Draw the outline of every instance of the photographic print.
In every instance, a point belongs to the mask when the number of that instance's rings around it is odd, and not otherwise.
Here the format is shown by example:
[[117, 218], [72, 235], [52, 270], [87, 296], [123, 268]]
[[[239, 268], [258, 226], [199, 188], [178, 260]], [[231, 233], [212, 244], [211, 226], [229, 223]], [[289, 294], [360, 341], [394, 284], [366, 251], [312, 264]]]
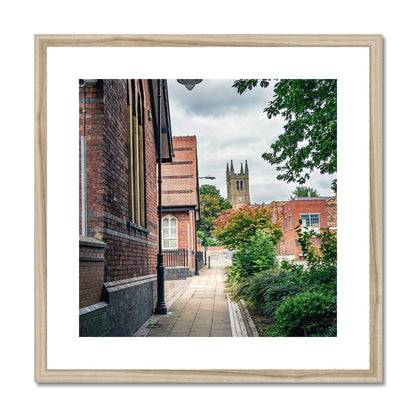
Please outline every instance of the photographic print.
[[39, 382], [382, 382], [382, 114], [381, 35], [39, 35], [35, 36], [35, 380]]
[[337, 330], [337, 245], [336, 241], [337, 219], [337, 79], [241, 79], [237, 80], [191, 79], [79, 79], [80, 176], [80, 258], [80, 336], [217, 337], [300, 336], [336, 336]]

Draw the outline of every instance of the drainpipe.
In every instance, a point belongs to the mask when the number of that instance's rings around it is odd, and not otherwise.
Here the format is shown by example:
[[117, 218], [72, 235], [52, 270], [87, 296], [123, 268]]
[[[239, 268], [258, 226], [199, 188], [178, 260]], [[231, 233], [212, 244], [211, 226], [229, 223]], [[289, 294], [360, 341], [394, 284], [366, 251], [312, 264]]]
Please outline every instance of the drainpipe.
[[194, 227], [195, 243], [194, 241], [195, 247], [195, 275], [199, 275], [198, 255], [197, 244], [197, 232], [196, 228], [197, 224], [196, 215], [196, 208], [194, 211]]
[[81, 138], [81, 191], [82, 223], [81, 232], [82, 236], [87, 236], [87, 189], [86, 166], [86, 146], [85, 123], [85, 94], [86, 96], [85, 87], [88, 86], [92, 86], [97, 83], [97, 79], [79, 79], [79, 85], [83, 90], [83, 105], [82, 109], [83, 121], [83, 128]]
[[86, 178], [86, 147], [85, 124], [85, 111], [86, 113], [85, 106], [85, 84], [82, 85], [83, 93], [83, 105], [82, 109], [83, 121], [83, 128], [81, 138], [81, 195], [82, 217], [82, 225], [81, 232], [82, 236], [87, 236], [87, 194], [86, 185], [87, 187]]

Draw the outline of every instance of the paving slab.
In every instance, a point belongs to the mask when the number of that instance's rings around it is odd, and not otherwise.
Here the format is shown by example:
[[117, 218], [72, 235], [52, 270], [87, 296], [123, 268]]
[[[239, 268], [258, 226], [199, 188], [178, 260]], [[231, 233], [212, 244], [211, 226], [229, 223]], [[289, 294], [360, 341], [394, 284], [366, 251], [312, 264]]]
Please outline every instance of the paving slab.
[[168, 307], [168, 315], [154, 315], [132, 336], [143, 337], [249, 337], [258, 335], [244, 302], [233, 302], [225, 291], [225, 267], [230, 263], [230, 259], [225, 254], [217, 253], [217, 259], [211, 258], [211, 268], [204, 267], [200, 272], [200, 276], [194, 276], [182, 281], [165, 281], [166, 302]]
[[155, 337], [199, 337], [232, 336], [231, 323], [228, 311], [228, 303], [225, 291], [225, 284], [224, 263], [213, 264], [211, 268], [204, 267], [200, 272], [200, 276], [195, 276], [186, 280], [191, 280], [181, 295], [169, 308], [170, 316], [161, 316], [158, 322], [158, 327], [151, 328], [146, 336]]

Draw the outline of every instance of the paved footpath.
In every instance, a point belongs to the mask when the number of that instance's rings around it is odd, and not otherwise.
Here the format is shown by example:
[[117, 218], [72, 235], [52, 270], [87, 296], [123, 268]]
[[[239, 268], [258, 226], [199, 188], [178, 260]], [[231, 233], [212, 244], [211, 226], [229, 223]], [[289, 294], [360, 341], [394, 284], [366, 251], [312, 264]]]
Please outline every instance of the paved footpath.
[[231, 337], [232, 333], [228, 303], [226, 295], [224, 291], [225, 287], [225, 279], [224, 266], [227, 264], [223, 262], [214, 262], [209, 270], [207, 267], [202, 269], [199, 276], [195, 276], [189, 279], [189, 283], [181, 296], [177, 298], [168, 310], [168, 315], [162, 316], [154, 325], [145, 336], [152, 337]]

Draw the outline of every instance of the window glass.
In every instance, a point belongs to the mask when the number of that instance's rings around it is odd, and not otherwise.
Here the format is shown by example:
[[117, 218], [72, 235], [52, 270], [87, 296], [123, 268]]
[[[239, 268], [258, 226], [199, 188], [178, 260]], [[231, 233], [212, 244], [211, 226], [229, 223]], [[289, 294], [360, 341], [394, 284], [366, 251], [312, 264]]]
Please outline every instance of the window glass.
[[177, 218], [171, 216], [167, 216], [162, 219], [162, 245], [163, 249], [176, 249], [178, 246], [178, 241]]
[[302, 226], [302, 227], [306, 227], [319, 228], [319, 214], [301, 214]]

